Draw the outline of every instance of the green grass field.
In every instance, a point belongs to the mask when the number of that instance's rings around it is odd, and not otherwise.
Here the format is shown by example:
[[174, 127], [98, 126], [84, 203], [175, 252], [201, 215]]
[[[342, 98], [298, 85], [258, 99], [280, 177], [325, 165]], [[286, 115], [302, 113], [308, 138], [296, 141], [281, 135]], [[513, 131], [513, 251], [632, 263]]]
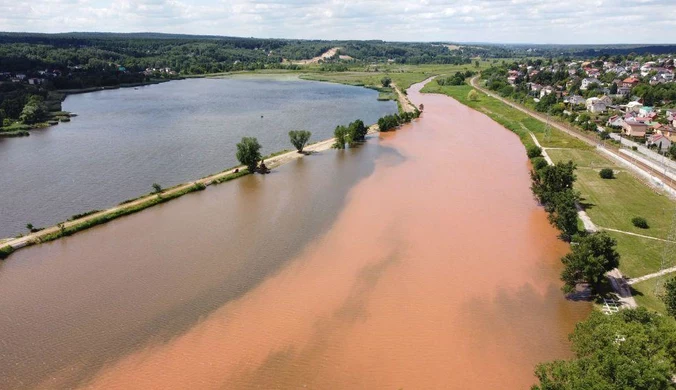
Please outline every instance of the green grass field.
[[660, 266], [665, 246], [665, 242], [613, 232], [607, 233], [617, 241], [617, 251], [621, 254], [620, 269], [625, 276], [632, 278], [660, 271]]
[[566, 162], [570, 160], [574, 161], [579, 168], [597, 169], [606, 168], [618, 169], [618, 166], [610, 160], [603, 157], [593, 150], [589, 149], [554, 149], [550, 150], [546, 150], [551, 159], [555, 162], [561, 161]]
[[[594, 223], [603, 227], [616, 229], [659, 238], [666, 238], [675, 206], [673, 201], [663, 195], [659, 194], [626, 172], [622, 171], [617, 173], [615, 179], [601, 179], [597, 171], [589, 169], [581, 169], [576, 171], [577, 177], [576, 188], [580, 191], [583, 205]], [[641, 229], [633, 226], [631, 219], [638, 216], [645, 217], [650, 225], [650, 229]]]
[[652, 310], [662, 313], [666, 313], [666, 308], [663, 301], [656, 294], [656, 286], [659, 281], [661, 287], [667, 280], [676, 276], [673, 274], [671, 275], [663, 276], [658, 278], [650, 279], [636, 284], [631, 287], [635, 290], [634, 296], [638, 304]]

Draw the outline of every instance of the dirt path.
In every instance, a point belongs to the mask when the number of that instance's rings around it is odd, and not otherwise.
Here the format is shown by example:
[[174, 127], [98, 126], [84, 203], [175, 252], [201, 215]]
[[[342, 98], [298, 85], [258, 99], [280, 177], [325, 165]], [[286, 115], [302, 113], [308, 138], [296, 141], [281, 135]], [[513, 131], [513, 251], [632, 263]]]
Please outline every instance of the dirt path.
[[415, 112], [416, 107], [412, 104], [408, 98], [400, 89], [395, 83], [391, 83], [391, 87], [395, 90], [398, 96], [399, 101], [403, 111], [406, 112]]
[[658, 272], [631, 279], [628, 280], [628, 284], [630, 285], [647, 280], [666, 275], [672, 273], [676, 272], [676, 267], [671, 267]]
[[[147, 202], [157, 196], [156, 194], [150, 194], [128, 203], [110, 208], [73, 221], [68, 221], [63, 223], [64, 228], [69, 228], [112, 214], [139, 206]], [[40, 243], [42, 238], [51, 234], [56, 233], [60, 230], [60, 226], [53, 226], [31, 234], [17, 238], [9, 238], [0, 240], [0, 247], [10, 246], [16, 250], [31, 245]], [[190, 182], [162, 191], [160, 195], [167, 196], [181, 192], [197, 184], [210, 185], [215, 181], [241, 170], [246, 169], [243, 165], [239, 167]], [[265, 162], [269, 168], [273, 168], [305, 156], [306, 155], [292, 151], [266, 159]], [[336, 140], [332, 138], [309, 145], [303, 151], [310, 153], [316, 153], [330, 149]], [[367, 133], [372, 134], [378, 131], [377, 125], [372, 125]]]
[[609, 228], [599, 226], [598, 228], [602, 230], [605, 230], [623, 234], [639, 237], [649, 239], [665, 242], [675, 242], [668, 240], [651, 236], [644, 235], [636, 233], [625, 231]]

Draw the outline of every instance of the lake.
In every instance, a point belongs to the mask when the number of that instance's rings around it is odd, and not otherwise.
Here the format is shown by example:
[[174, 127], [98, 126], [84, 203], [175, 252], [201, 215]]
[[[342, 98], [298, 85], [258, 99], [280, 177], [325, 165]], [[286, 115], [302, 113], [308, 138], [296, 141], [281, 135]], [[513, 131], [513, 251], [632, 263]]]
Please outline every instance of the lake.
[[294, 77], [276, 77], [238, 77], [218, 79], [190, 79], [136, 88], [127, 88], [67, 96], [62, 109], [78, 114], [71, 122], [42, 130], [32, 131], [30, 137], [0, 140], [0, 237], [12, 236], [25, 230], [25, 225], [49, 226], [82, 212], [111, 207], [125, 200], [150, 192], [153, 182], [168, 187], [218, 172], [238, 164], [235, 157], [236, 143], [244, 136], [256, 136], [263, 147], [263, 155], [292, 147], [288, 140], [288, 130], [305, 128], [313, 133], [310, 142], [331, 138], [335, 127], [361, 118], [367, 124], [375, 123], [380, 116], [397, 112], [396, 102], [377, 102], [378, 92], [364, 88], [301, 80]]
[[[517, 136], [483, 115], [445, 96], [420, 94], [418, 84], [408, 91], [413, 102], [426, 106], [422, 118], [394, 132], [371, 135], [364, 145], [343, 151], [329, 150], [294, 160], [273, 170], [269, 175], [251, 175], [204, 190], [62, 239], [18, 251], [0, 265], [0, 388], [177, 389], [527, 389], [536, 381], [532, 371], [538, 362], [572, 356], [567, 336], [591, 309], [591, 303], [566, 301], [560, 289], [561, 256], [569, 250], [531, 194], [528, 158]], [[480, 130], [482, 138], [466, 135]]]

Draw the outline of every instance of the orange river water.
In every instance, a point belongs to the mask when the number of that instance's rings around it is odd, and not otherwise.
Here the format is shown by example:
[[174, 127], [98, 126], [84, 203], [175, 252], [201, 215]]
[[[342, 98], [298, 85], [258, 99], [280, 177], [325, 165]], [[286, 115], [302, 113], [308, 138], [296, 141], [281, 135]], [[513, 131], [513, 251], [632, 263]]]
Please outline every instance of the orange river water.
[[412, 102], [426, 106], [422, 118], [393, 132], [373, 136], [364, 146], [343, 151], [327, 151], [289, 163], [266, 176], [251, 176], [197, 193], [64, 239], [17, 252], [0, 266], [0, 388], [185, 389], [524, 389], [534, 383], [533, 368], [540, 361], [570, 357], [567, 335], [590, 311], [590, 304], [565, 300], [559, 288], [560, 257], [568, 250], [530, 194], [527, 154], [516, 136], [482, 114], [444, 96], [419, 93], [422, 83], [408, 90]]

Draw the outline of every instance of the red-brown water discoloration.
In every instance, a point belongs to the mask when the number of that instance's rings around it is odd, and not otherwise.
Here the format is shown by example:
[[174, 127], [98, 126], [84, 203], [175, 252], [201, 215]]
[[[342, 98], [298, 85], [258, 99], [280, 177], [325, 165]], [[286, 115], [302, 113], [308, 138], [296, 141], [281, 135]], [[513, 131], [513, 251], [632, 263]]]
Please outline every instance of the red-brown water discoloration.
[[419, 85], [409, 92], [412, 102], [425, 104], [424, 118], [394, 133], [382, 134], [378, 146], [393, 149], [379, 156], [374, 173], [350, 190], [347, 202], [329, 231], [311, 243], [284, 268], [236, 300], [231, 301], [183, 333], [166, 342], [152, 343], [106, 366], [86, 385], [92, 388], [221, 388], [410, 389], [447, 389], [526, 388], [534, 382], [533, 367], [539, 361], [569, 356], [566, 334], [588, 313], [589, 305], [564, 301], [558, 283], [559, 258], [567, 250], [530, 194], [526, 155], [517, 137], [484, 116], [444, 96], [418, 94]]

